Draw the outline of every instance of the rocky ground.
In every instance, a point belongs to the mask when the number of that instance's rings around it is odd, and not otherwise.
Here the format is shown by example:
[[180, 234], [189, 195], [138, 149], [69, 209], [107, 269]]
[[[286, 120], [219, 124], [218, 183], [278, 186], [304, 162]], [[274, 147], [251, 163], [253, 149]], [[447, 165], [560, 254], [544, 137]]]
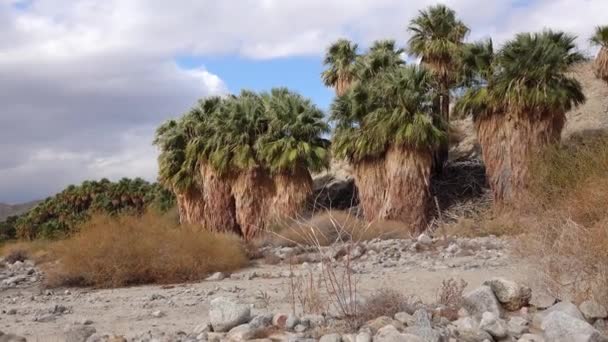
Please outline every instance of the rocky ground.
[[[86, 289], [43, 289], [40, 280], [42, 276], [31, 261], [7, 263], [0, 269], [0, 331], [5, 332], [0, 341], [72, 341], [241, 341], [257, 338], [264, 341], [494, 341], [544, 341], [578, 341], [603, 341], [601, 333], [605, 326], [606, 310], [595, 302], [585, 303], [579, 307], [566, 302], [551, 306], [556, 301], [530, 283], [533, 270], [509, 253], [509, 242], [493, 237], [469, 239], [434, 240], [424, 235], [414, 240], [376, 240], [356, 245], [335, 245], [319, 251], [303, 247], [266, 247], [265, 256], [250, 267], [230, 275], [215, 274], [200, 283], [148, 286], [106, 290]], [[300, 285], [312, 276], [319, 276], [328, 262], [339, 267], [344, 265], [348, 259], [357, 287], [357, 301], [364, 304], [366, 298], [380, 289], [392, 289], [402, 294], [414, 295], [421, 299], [407, 311], [386, 317], [379, 317], [361, 325], [360, 330], [350, 327], [331, 309], [323, 315], [302, 312], [301, 303], [291, 300], [291, 289], [305, 290], [307, 286]], [[443, 281], [450, 278], [463, 279], [468, 284], [457, 312], [436, 304]], [[328, 305], [333, 301], [330, 295], [322, 298]]]

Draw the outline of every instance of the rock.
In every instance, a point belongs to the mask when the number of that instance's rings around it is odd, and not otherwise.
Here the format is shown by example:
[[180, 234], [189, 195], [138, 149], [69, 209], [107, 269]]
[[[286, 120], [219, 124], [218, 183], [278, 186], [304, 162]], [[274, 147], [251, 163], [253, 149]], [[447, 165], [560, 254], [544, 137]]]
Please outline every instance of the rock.
[[261, 314], [254, 317], [249, 323], [250, 326], [255, 329], [259, 329], [268, 327], [272, 325], [273, 317], [274, 315], [271, 313], [267, 313], [265, 314]]
[[545, 311], [541, 312], [537, 312], [533, 317], [533, 326], [540, 327], [543, 321], [546, 316], [553, 312], [562, 312], [571, 317], [581, 320], [585, 320], [582, 314], [578, 309], [577, 306], [570, 302], [564, 301], [566, 302], [561, 302], [556, 304], [549, 308]]
[[507, 336], [507, 324], [501, 319], [494, 314], [490, 312], [483, 313], [479, 328], [487, 332], [495, 338], [501, 339]]
[[517, 342], [545, 342], [544, 338], [541, 336], [533, 334], [524, 334], [522, 337], [517, 340]]
[[214, 331], [217, 332], [225, 332], [238, 325], [246, 323], [250, 320], [250, 307], [247, 305], [235, 303], [223, 297], [214, 298], [210, 303], [209, 318]]
[[288, 314], [282, 313], [276, 313], [273, 317], [272, 321], [272, 325], [279, 328], [285, 328], [288, 318]]
[[285, 323], [285, 328], [291, 330], [299, 323], [299, 320], [297, 316], [292, 313], [290, 314], [289, 314]]
[[545, 337], [552, 342], [604, 342], [608, 340], [604, 337], [594, 328], [588, 323], [580, 319], [575, 318], [568, 314], [562, 311], [554, 311], [550, 313], [543, 319], [541, 327], [543, 329]]
[[483, 283], [490, 287], [498, 300], [506, 310], [512, 311], [516, 311], [525, 306], [529, 305], [530, 300], [532, 295], [532, 291], [529, 287], [521, 285], [515, 282], [501, 278], [494, 278]]
[[512, 337], [518, 338], [529, 331], [529, 322], [525, 318], [519, 317], [515, 316], [517, 317], [513, 317], [508, 321], [507, 328], [509, 335], [514, 336]]
[[398, 327], [402, 328], [402, 324], [401, 323], [386, 316], [382, 316], [367, 322], [362, 328], [363, 329], [368, 329], [370, 330], [372, 334], [376, 334], [380, 329], [386, 326], [391, 325], [394, 327]]
[[193, 332], [194, 335], [198, 335], [204, 333], [211, 332], [212, 330], [212, 328], [210, 324], [208, 323], [198, 324], [194, 329]]
[[341, 342], [342, 340], [341, 336], [340, 334], [332, 333], [334, 334], [330, 334], [322, 336], [319, 342]]
[[422, 245], [427, 246], [432, 244], [432, 240], [430, 236], [425, 233], [421, 234], [420, 234], [417, 239], [417, 242]]
[[412, 326], [405, 329], [405, 333], [417, 336], [423, 341], [428, 342], [439, 342], [441, 339], [441, 334], [437, 331], [432, 328], [432, 323], [428, 312], [424, 309], [419, 309], [413, 314], [414, 321]]
[[479, 328], [479, 324], [471, 317], [463, 317], [451, 323], [459, 330], [474, 330]]
[[588, 321], [593, 322], [597, 319], [602, 319], [608, 317], [607, 309], [601, 305], [601, 304], [594, 300], [586, 300], [579, 305], [580, 310], [583, 315]]
[[394, 319], [407, 326], [410, 326], [414, 324], [414, 320], [413, 316], [405, 312], [400, 312], [396, 314], [395, 313]]
[[86, 342], [88, 338], [96, 332], [95, 328], [89, 325], [75, 325], [67, 329], [65, 336], [65, 342]]
[[297, 324], [293, 329], [296, 333], [302, 333], [308, 329], [309, 328], [305, 325], [301, 324]]
[[254, 338], [256, 331], [256, 329], [252, 329], [250, 325], [248, 324], [242, 324], [233, 328], [228, 332], [227, 336], [228, 340], [233, 341], [245, 341]]
[[370, 334], [366, 332], [360, 332], [356, 335], [355, 342], [372, 342], [372, 338]]
[[157, 310], [153, 312], [152, 311], [151, 316], [152, 316], [156, 318], [160, 318], [164, 316], [164, 313], [162, 311], [158, 310]]
[[483, 330], [479, 329], [475, 329], [471, 330], [460, 330], [457, 332], [458, 342], [480, 342], [493, 341], [492, 336], [487, 332]]
[[557, 299], [553, 296], [541, 290], [535, 290], [532, 295], [532, 297], [530, 301], [530, 304], [538, 309], [543, 310], [548, 308], [554, 305], [557, 301]]
[[215, 272], [210, 276], [205, 279], [205, 280], [210, 281], [220, 281], [226, 278], [226, 276], [224, 273], [220, 272]]
[[376, 342], [424, 342], [426, 341], [417, 336], [409, 334], [403, 334], [398, 331], [393, 325], [388, 325], [378, 330], [377, 334], [374, 336], [373, 341]]
[[308, 325], [306, 326], [313, 327], [317, 327], [323, 325], [325, 322], [325, 317], [321, 315], [312, 314], [303, 315], [300, 319], [301, 324]]
[[468, 293], [463, 296], [463, 305], [466, 310], [472, 315], [480, 317], [485, 312], [490, 312], [499, 318], [501, 315], [501, 307], [494, 293], [490, 287], [484, 285]]

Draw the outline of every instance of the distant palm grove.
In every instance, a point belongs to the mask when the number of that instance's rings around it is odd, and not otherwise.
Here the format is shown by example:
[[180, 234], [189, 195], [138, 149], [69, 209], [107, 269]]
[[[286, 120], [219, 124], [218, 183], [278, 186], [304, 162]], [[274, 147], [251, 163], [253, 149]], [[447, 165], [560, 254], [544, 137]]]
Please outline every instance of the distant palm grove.
[[[559, 141], [568, 111], [586, 101], [581, 85], [569, 72], [573, 66], [585, 60], [575, 43], [576, 37], [566, 33], [547, 29], [541, 32], [519, 34], [497, 47], [491, 39], [474, 42], [467, 41], [470, 30], [449, 7], [437, 5], [424, 9], [403, 28], [409, 38], [402, 46], [395, 40], [374, 41], [364, 52], [352, 41], [340, 39], [329, 46], [324, 59], [325, 69], [320, 76], [324, 84], [335, 89], [335, 97], [328, 113], [323, 113], [311, 100], [283, 87], [259, 92], [243, 90], [240, 94], [202, 99], [181, 117], [165, 122], [157, 129], [154, 143], [160, 150], [158, 184], [174, 194], [181, 222], [200, 225], [212, 231], [237, 233], [248, 241], [280, 220], [297, 218], [305, 213], [313, 192], [312, 174], [328, 168], [331, 158], [345, 160], [353, 167], [361, 215], [366, 221], [395, 220], [403, 222], [413, 232], [425, 231], [432, 214], [431, 176], [444, 177], [448, 158], [451, 116], [472, 116], [496, 209], [518, 204], [527, 189], [530, 162], [538, 151]], [[596, 75], [608, 84], [608, 26], [597, 27], [589, 42], [600, 49], [593, 63]], [[63, 217], [60, 209], [46, 211], [47, 202], [34, 210], [27, 224], [22, 223], [17, 234], [26, 237], [39, 234], [33, 226], [44, 232], [60, 229], [38, 224], [47, 215]], [[68, 191], [64, 196], [71, 198], [77, 208], [83, 205], [110, 206], [123, 205], [123, 196], [102, 201], [91, 195], [76, 195]], [[144, 199], [127, 195], [129, 205], [137, 208]], [[420, 63], [406, 63], [406, 54]]]

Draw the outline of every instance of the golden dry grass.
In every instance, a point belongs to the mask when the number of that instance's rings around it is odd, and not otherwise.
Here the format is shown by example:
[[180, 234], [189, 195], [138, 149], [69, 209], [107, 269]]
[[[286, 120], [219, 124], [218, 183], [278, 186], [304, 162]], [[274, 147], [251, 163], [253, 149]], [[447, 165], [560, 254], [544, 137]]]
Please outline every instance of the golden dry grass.
[[327, 246], [337, 241], [365, 241], [378, 238], [385, 239], [406, 238], [410, 236], [411, 231], [408, 225], [397, 221], [383, 220], [379, 220], [367, 223], [355, 216], [354, 214], [343, 211], [335, 211], [331, 210], [318, 214], [309, 219], [288, 221], [283, 224], [278, 226], [272, 234], [274, 236], [272, 243], [279, 245], [291, 246], [296, 245], [305, 245], [309, 246], [314, 245]]
[[539, 265], [548, 288], [559, 297], [579, 301], [592, 297], [608, 305], [608, 233], [608, 135], [595, 135], [584, 137], [578, 137], [564, 145], [548, 149], [534, 165], [531, 198], [527, 203], [530, 213], [534, 218], [527, 227], [526, 233], [521, 239], [520, 251], [526, 256], [531, 257]]
[[66, 240], [58, 241], [48, 247], [53, 261], [43, 264], [48, 286], [77, 286], [116, 287], [149, 283], [173, 283], [200, 280], [211, 272], [222, 271], [232, 271], [246, 265], [248, 261], [245, 250], [239, 238], [235, 235], [215, 233], [190, 226], [179, 226], [169, 219], [157, 215], [151, 212], [140, 217], [127, 216], [119, 217], [96, 216], [81, 227], [79, 232]]

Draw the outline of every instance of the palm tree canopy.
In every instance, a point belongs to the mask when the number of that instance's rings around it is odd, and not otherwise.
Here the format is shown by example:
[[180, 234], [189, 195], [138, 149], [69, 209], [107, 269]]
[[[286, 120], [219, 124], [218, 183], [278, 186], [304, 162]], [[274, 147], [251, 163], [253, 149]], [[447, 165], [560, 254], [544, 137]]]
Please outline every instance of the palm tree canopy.
[[367, 53], [358, 57], [356, 63], [357, 79], [361, 81], [368, 80], [374, 77], [382, 71], [387, 69], [401, 66], [405, 64], [405, 62], [402, 57], [405, 49], [397, 48], [395, 40], [380, 40], [374, 42]]
[[576, 50], [575, 37], [562, 32], [545, 31], [538, 33], [520, 33], [512, 40], [506, 43], [498, 53], [494, 55], [489, 48], [480, 49], [480, 44], [468, 49], [467, 69], [470, 74], [469, 80], [475, 79], [479, 80], [458, 102], [455, 108], [457, 112], [470, 113], [475, 116], [505, 113], [509, 112], [518, 115], [532, 115], [546, 113], [563, 114], [586, 100], [580, 83], [568, 74], [571, 67], [584, 60], [584, 56]]
[[291, 92], [285, 88], [275, 88], [268, 94], [263, 95], [266, 114], [268, 118], [268, 132], [260, 137], [256, 144], [256, 148], [259, 152], [260, 157], [271, 172], [294, 172], [299, 167], [305, 167], [312, 171], [318, 171], [328, 166], [328, 159], [329, 155], [327, 149], [330, 143], [321, 136], [329, 131], [329, 126], [324, 120], [324, 114], [309, 100], [296, 93]]
[[349, 83], [355, 78], [355, 61], [358, 55], [358, 45], [346, 39], [340, 39], [329, 46], [324, 61], [324, 65], [328, 68], [320, 74], [325, 85], [331, 87], [336, 87], [341, 93], [341, 83]]
[[594, 34], [590, 39], [590, 42], [594, 45], [599, 46], [603, 48], [607, 48], [608, 50], [608, 25], [604, 26], [600, 26], [596, 27]]
[[420, 11], [418, 16], [410, 21], [408, 29], [412, 34], [408, 42], [409, 52], [413, 55], [422, 59], [422, 62], [427, 65], [436, 73], [444, 77], [449, 74], [454, 58], [459, 52], [460, 47], [469, 30], [467, 26], [456, 17], [455, 11], [443, 5], [436, 5]]
[[444, 133], [434, 125], [431, 117], [433, 96], [430, 74], [424, 69], [413, 66], [407, 66], [385, 70], [369, 81], [358, 83], [344, 95], [336, 99], [332, 105], [331, 112], [331, 119], [336, 122], [336, 127], [333, 144], [333, 149], [338, 157], [347, 158], [352, 161], [360, 161], [367, 158], [381, 157], [391, 144], [406, 145], [413, 148], [427, 149], [437, 146], [444, 138]]

